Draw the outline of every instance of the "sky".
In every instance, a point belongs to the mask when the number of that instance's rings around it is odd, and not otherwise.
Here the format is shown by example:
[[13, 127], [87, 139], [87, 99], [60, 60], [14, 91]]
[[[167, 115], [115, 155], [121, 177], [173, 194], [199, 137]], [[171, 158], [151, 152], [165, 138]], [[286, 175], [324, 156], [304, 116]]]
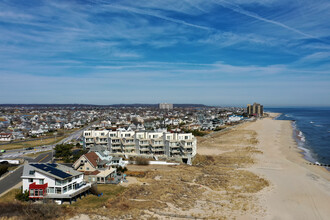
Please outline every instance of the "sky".
[[330, 106], [330, 1], [318, 0], [141, 0], [44, 0], [0, 0], [0, 104], [17, 104], [66, 104], [73, 103], [86, 104], [176, 103], [191, 103], [222, 106], [244, 106], [248, 103], [259, 102], [266, 107], [287, 106]]

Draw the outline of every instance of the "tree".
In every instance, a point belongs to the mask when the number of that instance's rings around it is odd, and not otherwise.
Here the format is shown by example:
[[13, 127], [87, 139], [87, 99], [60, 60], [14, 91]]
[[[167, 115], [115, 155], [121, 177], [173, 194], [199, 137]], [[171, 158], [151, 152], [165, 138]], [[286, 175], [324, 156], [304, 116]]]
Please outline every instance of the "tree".
[[61, 158], [66, 161], [68, 161], [72, 154], [72, 150], [73, 146], [72, 144], [59, 144], [61, 145], [56, 145], [55, 148], [55, 157], [60, 158]]
[[125, 167], [119, 166], [118, 168], [117, 166], [117, 171], [119, 174], [123, 173], [127, 171], [127, 168]]
[[29, 193], [26, 189], [24, 192], [21, 191], [15, 195], [15, 198], [20, 201], [28, 201], [29, 199]]

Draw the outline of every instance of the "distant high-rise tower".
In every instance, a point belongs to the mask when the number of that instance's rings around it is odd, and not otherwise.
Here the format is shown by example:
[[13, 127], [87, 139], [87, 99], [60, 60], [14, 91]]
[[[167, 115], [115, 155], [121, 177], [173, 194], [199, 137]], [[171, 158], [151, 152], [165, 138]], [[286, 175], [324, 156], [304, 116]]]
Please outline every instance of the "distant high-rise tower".
[[247, 113], [248, 115], [252, 115], [253, 113], [252, 112], [252, 108], [251, 104], [247, 104]]
[[257, 104], [259, 103], [254, 103], [253, 105], [249, 104], [247, 106], [247, 114], [250, 115], [255, 115], [260, 117], [263, 116], [263, 105]]
[[160, 103], [159, 105], [159, 109], [169, 110], [173, 109], [173, 104], [165, 103]]

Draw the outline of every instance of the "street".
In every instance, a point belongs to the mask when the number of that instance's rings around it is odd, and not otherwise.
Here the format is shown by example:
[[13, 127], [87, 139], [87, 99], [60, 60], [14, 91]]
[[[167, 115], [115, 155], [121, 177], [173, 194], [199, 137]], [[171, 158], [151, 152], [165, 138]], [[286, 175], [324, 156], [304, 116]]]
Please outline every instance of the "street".
[[[0, 194], [13, 187], [19, 183], [21, 182], [21, 178], [23, 169], [23, 166], [18, 167], [16, 170], [0, 180]], [[33, 159], [30, 159], [29, 162], [45, 163], [50, 161], [51, 159], [51, 152], [50, 152], [39, 155], [38, 157], [37, 157]]]

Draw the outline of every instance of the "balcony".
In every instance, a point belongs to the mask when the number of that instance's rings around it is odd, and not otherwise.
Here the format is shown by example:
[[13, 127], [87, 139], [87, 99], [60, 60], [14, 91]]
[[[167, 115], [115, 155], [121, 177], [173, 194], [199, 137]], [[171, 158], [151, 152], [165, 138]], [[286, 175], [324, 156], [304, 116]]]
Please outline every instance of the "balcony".
[[158, 147], [159, 146], [164, 147], [164, 143], [159, 143], [158, 142], [150, 144], [153, 146], [151, 147]]
[[103, 140], [99, 139], [101, 140], [97, 140], [96, 143], [108, 143], [107, 139]]
[[110, 147], [112, 148], [110, 149], [121, 150], [121, 146], [119, 145], [115, 145]]
[[151, 151], [154, 152], [164, 152], [164, 148], [151, 148]]
[[128, 146], [123, 146], [123, 150], [135, 150], [136, 149], [135, 145], [126, 145]]
[[178, 149], [173, 149], [169, 152], [172, 154], [179, 154], [182, 152]]
[[192, 149], [193, 147], [193, 145], [188, 145], [190, 146], [186, 145], [182, 145], [183, 148], [186, 149]]
[[68, 191], [68, 192], [60, 194], [48, 194], [44, 196], [44, 198], [57, 199], [63, 199], [68, 198], [66, 199], [72, 198], [90, 189], [91, 188], [91, 184], [89, 183], [86, 183], [79, 185], [76, 189]]
[[135, 146], [135, 143], [133, 142], [123, 142], [122, 144], [126, 146], [133, 145]]

